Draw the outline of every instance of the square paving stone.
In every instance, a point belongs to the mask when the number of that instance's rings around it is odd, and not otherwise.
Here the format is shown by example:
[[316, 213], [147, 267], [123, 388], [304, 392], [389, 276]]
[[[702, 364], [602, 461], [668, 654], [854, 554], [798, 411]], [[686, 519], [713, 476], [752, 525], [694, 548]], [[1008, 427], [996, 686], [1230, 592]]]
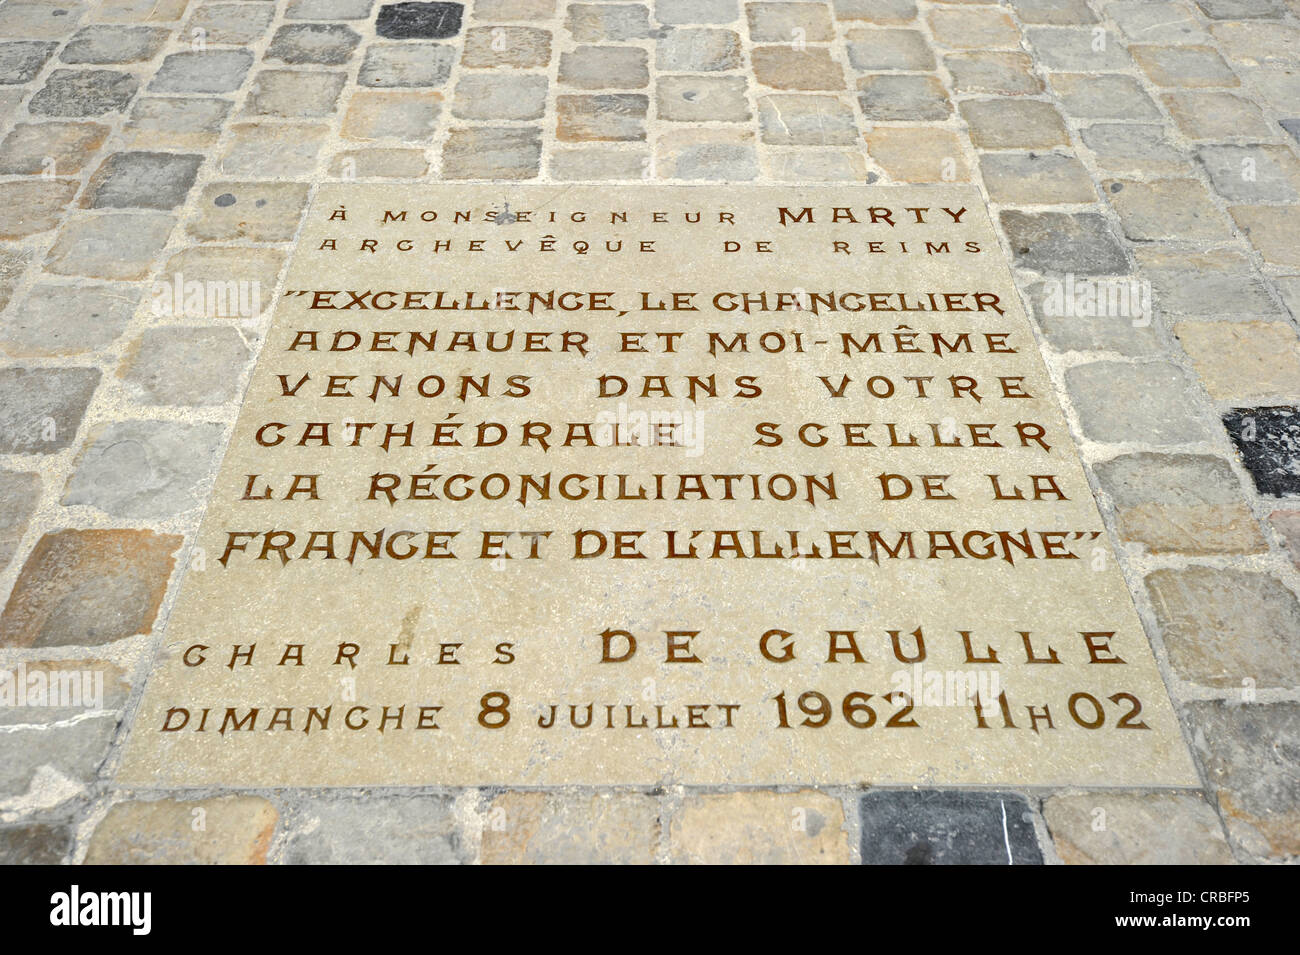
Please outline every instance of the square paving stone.
[[[285, 258], [284, 252], [271, 248], [205, 246], [190, 247], [170, 257], [157, 281], [175, 288], [178, 281], [183, 292], [187, 282], [194, 281], [207, 285], [202, 295], [161, 295], [166, 307], [157, 306], [159, 299], [155, 291], [154, 310], [157, 315], [194, 318], [254, 318], [273, 304], [273, 295]], [[208, 289], [224, 290], [224, 294], [209, 294]]]
[[290, 241], [296, 233], [299, 220], [307, 201], [308, 185], [304, 183], [284, 182], [216, 182], [204, 187], [195, 205], [200, 214], [186, 225], [189, 234], [202, 241], [227, 241], [239, 239], [275, 242]]
[[205, 503], [200, 490], [213, 465], [225, 428], [215, 423], [189, 424], [167, 421], [118, 421], [98, 429], [88, 440], [76, 461], [60, 502], [64, 505], [91, 505], [115, 517], [162, 519], [187, 511]]
[[972, 144], [981, 149], [1048, 149], [1052, 147], [1069, 145], [1069, 136], [1062, 117], [1050, 103], [1034, 100], [1023, 100], [1004, 98], [964, 100], [960, 105], [961, 113], [969, 127]]
[[35, 78], [57, 48], [58, 43], [30, 40], [0, 42], [0, 84], [19, 84], [28, 82]]
[[1075, 157], [1054, 154], [988, 153], [981, 156], [980, 164], [991, 201], [1007, 204], [1043, 204], [1093, 203], [1098, 197], [1086, 168]]
[[124, 110], [139, 89], [139, 80], [132, 74], [109, 70], [70, 70], [60, 69], [52, 72], [43, 87], [30, 100], [28, 108], [33, 115], [71, 117], [100, 115], [106, 113]]
[[1080, 133], [1085, 145], [1094, 153], [1098, 165], [1111, 172], [1124, 172], [1154, 176], [1167, 176], [1186, 172], [1191, 166], [1179, 148], [1170, 138], [1166, 126], [1154, 124], [1099, 123], [1081, 128]]
[[654, 0], [654, 17], [659, 23], [672, 25], [683, 24], [702, 24], [731, 23], [739, 18], [739, 0]]
[[307, 175], [315, 171], [319, 151], [329, 134], [329, 128], [322, 124], [269, 124], [248, 123], [231, 126], [229, 142], [217, 168], [221, 175], [254, 178], [288, 178]]
[[1151, 245], [1137, 249], [1135, 253], [1142, 277], [1150, 282], [1159, 310], [1169, 316], [1278, 316], [1283, 312], [1274, 301], [1267, 287], [1244, 255], [1225, 251], [1210, 253], [1194, 253], [1182, 251], [1171, 246]]
[[79, 172], [103, 143], [109, 132], [109, 127], [98, 123], [21, 123], [16, 125], [0, 144], [0, 175], [35, 175], [50, 171], [57, 175]]
[[[642, 4], [620, 3], [569, 3], [565, 27], [574, 41], [580, 43], [616, 42], [650, 38], [657, 32], [650, 26], [648, 7]], [[678, 31], [670, 30], [666, 33], [670, 37]]]
[[969, 173], [962, 145], [956, 133], [948, 129], [933, 127], [893, 127], [877, 126], [865, 135], [870, 156], [894, 180], [906, 182], [969, 181]]
[[936, 65], [934, 54], [924, 34], [917, 30], [891, 29], [854, 29], [846, 35], [846, 47], [850, 65], [853, 69], [868, 72], [891, 70], [934, 70]]
[[7, 569], [27, 529], [31, 517], [40, 501], [42, 482], [39, 474], [4, 470], [0, 472], [0, 570]]
[[1057, 853], [1066, 865], [1230, 865], [1235, 862], [1218, 816], [1199, 793], [1118, 793], [1102, 791], [1084, 794], [1051, 796], [1044, 804], [1043, 813]]
[[533, 74], [466, 74], [457, 83], [452, 100], [452, 112], [457, 118], [485, 120], [525, 120], [541, 118], [545, 111], [548, 82], [546, 76]]
[[343, 121], [342, 134], [345, 138], [362, 140], [397, 139], [407, 142], [421, 142], [429, 140], [434, 133], [440, 109], [440, 103], [424, 93], [386, 92], [360, 90], [353, 94]]
[[72, 444], [92, 395], [100, 379], [100, 371], [94, 368], [31, 368], [9, 367], [0, 369], [0, 452], [8, 454], [49, 454], [65, 449]]
[[757, 154], [752, 135], [748, 130], [734, 129], [683, 129], [660, 136], [656, 144], [656, 166], [658, 175], [669, 178], [709, 181], [750, 181], [758, 176]]
[[831, 0], [836, 20], [847, 21], [858, 20], [886, 24], [900, 24], [914, 20], [917, 16], [917, 8], [914, 0]]
[[1216, 22], [1209, 24], [1209, 33], [1230, 62], [1250, 66], [1272, 63], [1296, 63], [1300, 49], [1300, 27], [1284, 22], [1262, 22], [1246, 20], [1231, 22]]
[[1178, 129], [1191, 140], [1224, 140], [1240, 138], [1273, 139], [1274, 129], [1257, 105], [1234, 93], [1202, 90], [1170, 93], [1162, 97]]
[[362, 797], [344, 796], [312, 797], [293, 807], [283, 826], [290, 832], [284, 850], [286, 864], [296, 865], [385, 863], [390, 864], [455, 865], [469, 861], [458, 830], [452, 797], [423, 795], [380, 797], [369, 795]]
[[207, 3], [196, 8], [185, 29], [189, 36], [193, 36], [195, 30], [202, 30], [207, 42], [217, 44], [247, 45], [253, 43], [264, 35], [274, 17], [275, 8], [272, 4], [249, 2]]
[[61, 275], [73, 275], [114, 280], [138, 280], [147, 276], [154, 258], [164, 245], [175, 223], [171, 216], [154, 212], [146, 213], [121, 212], [104, 215], [87, 215], [69, 218], [46, 257], [45, 270]]
[[1167, 239], [1184, 241], [1195, 240], [1226, 240], [1232, 237], [1231, 225], [1216, 206], [1210, 193], [1197, 179], [1167, 179], [1148, 182], [1129, 180], [1111, 180], [1103, 183], [1103, 193], [1119, 216], [1123, 230], [1129, 238], [1139, 241]]
[[557, 97], [557, 139], [567, 142], [608, 141], [644, 141], [646, 137], [645, 121], [648, 113], [649, 97], [643, 94], [612, 94], [561, 95]]
[[836, 39], [829, 8], [822, 3], [794, 2], [748, 2], [745, 6], [750, 38], [752, 42], [827, 42]]
[[1266, 263], [1292, 269], [1300, 269], [1300, 209], [1294, 206], [1254, 205], [1243, 205], [1229, 207], [1229, 213], [1239, 229], [1248, 237], [1251, 244], [1260, 254]]
[[109, 155], [91, 177], [81, 203], [85, 208], [139, 208], [170, 209], [182, 205], [188, 192], [192, 187], [204, 157], [200, 155], [147, 152], [122, 152]]
[[708, 72], [737, 69], [741, 66], [741, 49], [739, 35], [731, 30], [705, 28], [677, 28], [658, 40], [656, 48], [656, 66], [659, 71], [698, 72]]
[[1067, 115], [1081, 119], [1162, 120], [1160, 112], [1135, 79], [1122, 74], [1102, 74], [1094, 76], [1085, 74], [1059, 73], [1052, 76], [1052, 85], [1060, 97], [1062, 107]]
[[43, 788], [39, 776], [49, 775], [84, 788], [93, 783], [111, 747], [120, 717], [114, 714], [107, 716], [93, 716], [75, 722], [56, 725], [17, 729], [0, 734], [0, 797], [33, 796]]
[[1300, 163], [1286, 147], [1265, 145], [1236, 146], [1230, 145], [1202, 146], [1197, 152], [1198, 158], [1210, 177], [1215, 190], [1229, 200], [1245, 202], [1295, 201], [1300, 198]]
[[847, 88], [841, 66], [831, 58], [829, 50], [823, 46], [798, 49], [789, 46], [759, 46], [752, 49], [751, 58], [754, 75], [758, 82], [776, 89], [795, 90], [842, 90]]
[[654, 863], [661, 836], [661, 804], [658, 798], [637, 793], [581, 793], [567, 794], [513, 791], [496, 795], [487, 809], [488, 817], [508, 819], [506, 827], [485, 827], [478, 862], [488, 865], [517, 864], [645, 865]]
[[315, 64], [322, 65], [340, 65], [346, 63], [361, 40], [360, 35], [344, 24], [312, 24], [291, 24], [280, 27], [274, 35], [264, 58], [293, 65]]
[[1244, 401], [1263, 400], [1273, 397], [1300, 398], [1300, 340], [1288, 322], [1196, 322], [1184, 321], [1176, 324], [1173, 329], [1211, 397], [1220, 400]]
[[[806, 790], [783, 793], [766, 791], [688, 794], [668, 825], [669, 859], [677, 865], [732, 865], [847, 864], [850, 856], [842, 802], [824, 793]], [[648, 842], [658, 827], [649, 825], [647, 806], [642, 809], [643, 822], [635, 827]], [[805, 822], [802, 826], [791, 825], [795, 819]]]
[[857, 124], [851, 105], [837, 97], [828, 95], [772, 94], [758, 98], [761, 140], [765, 143], [779, 145], [849, 145], [858, 142]]
[[544, 68], [550, 63], [552, 47], [552, 36], [549, 31], [530, 27], [516, 26], [503, 27], [475, 27], [466, 31], [461, 63], [463, 67], [474, 69], [502, 67], [526, 68]]
[[285, 12], [285, 18], [291, 20], [359, 20], [368, 18], [376, 0], [290, 0]]
[[1300, 411], [1293, 406], [1236, 408], [1223, 416], [1224, 424], [1244, 466], [1250, 474], [1259, 493], [1275, 497], [1300, 494]]
[[206, 147], [216, 141], [234, 105], [228, 100], [205, 97], [142, 97], [137, 101], [123, 132], [128, 145], [136, 147], [190, 149]]
[[76, 184], [73, 180], [33, 178], [0, 183], [0, 239], [20, 239], [56, 228], [63, 218], [76, 191]]
[[1105, 218], [1095, 213], [1076, 214], [1053, 212], [1031, 213], [1008, 210], [999, 214], [1000, 223], [1010, 242], [1017, 266], [1042, 272], [1061, 273], [1072, 272], [1089, 275], [1119, 275], [1128, 272], [1128, 264], [1120, 241]]
[[1042, 82], [1033, 72], [1032, 58], [1025, 53], [1001, 51], [966, 51], [950, 54], [944, 57], [944, 65], [952, 76], [955, 91], [974, 93], [998, 93], [1010, 95], [1040, 93], [1043, 88]]
[[1132, 442], [1156, 445], [1174, 445], [1208, 440], [1210, 436], [1205, 424], [1191, 406], [1193, 382], [1179, 366], [1163, 362], [1124, 363], [1104, 361], [1075, 366], [1066, 371], [1066, 385], [1085, 436], [1094, 441], [1117, 443]]
[[1076, 72], [1093, 72], [1111, 70], [1121, 70], [1131, 67], [1132, 63], [1121, 42], [1114, 34], [1087, 29], [1046, 27], [1032, 27], [1024, 32], [1039, 62], [1049, 70]]
[[59, 55], [61, 61], [72, 64], [93, 64], [97, 65], [138, 62], [151, 59], [163, 48], [170, 34], [168, 29], [139, 26], [107, 25], [95, 25], [86, 27], [74, 34]]
[[361, 86], [378, 87], [434, 87], [443, 85], [447, 80], [456, 57], [456, 48], [440, 43], [409, 43], [405, 44], [375, 44], [368, 46], [357, 81]]
[[1179, 44], [1208, 42], [1211, 38], [1202, 27], [1194, 9], [1189, 4], [1178, 2], [1151, 2], [1147, 0], [1122, 0], [1107, 5], [1107, 13], [1120, 27], [1123, 33], [1132, 41], [1142, 43]]
[[376, 35], [391, 39], [442, 39], [455, 36], [460, 31], [464, 8], [464, 4], [443, 2], [405, 2], [380, 6], [376, 24]]
[[1155, 571], [1145, 579], [1172, 669], [1182, 679], [1193, 684], [1224, 689], [1274, 689], [1292, 687], [1300, 680], [1300, 645], [1295, 638], [1300, 631], [1300, 601], [1281, 581], [1271, 575], [1221, 568], [1193, 567]]
[[1300, 855], [1300, 704], [1291, 702], [1240, 704], [1212, 701], [1189, 703], [1187, 713], [1192, 739], [1232, 841], [1253, 857], [1280, 861]]
[[407, 148], [369, 148], [338, 152], [330, 162], [329, 171], [330, 176], [347, 180], [366, 178], [418, 179], [425, 177], [430, 165], [423, 149]]
[[[1156, 331], [1153, 305], [1133, 279], [1118, 279], [1112, 284], [1090, 286], [1089, 292], [1094, 293], [1093, 305], [1085, 310], [1073, 307], [1068, 296], [1080, 292], [1080, 282], [1070, 286], [1066, 280], [1050, 279], [1030, 287], [1028, 295], [1033, 313], [1045, 338], [1054, 349], [1061, 351], [1110, 351], [1132, 356], [1161, 354], [1166, 348]], [[1111, 289], [1115, 292], [1115, 308], [1110, 305]]]
[[1093, 466], [1099, 483], [1115, 505], [1117, 531], [1122, 539], [1145, 545], [1151, 553], [1211, 554], [1216, 553], [1259, 553], [1268, 547], [1246, 502], [1246, 493], [1226, 460], [1202, 455], [1136, 454], [1122, 455]]
[[662, 76], [657, 83], [656, 111], [659, 118], [672, 121], [721, 121], [746, 122], [751, 118], [745, 77], [677, 76]]
[[797, 183], [808, 182], [848, 181], [854, 182], [873, 181], [874, 173], [868, 173], [865, 158], [859, 150], [846, 148], [836, 149], [805, 148], [797, 150], [767, 151], [763, 157], [771, 179], [776, 181]]
[[478, 127], [452, 130], [443, 148], [442, 159], [443, 177], [451, 179], [530, 179], [538, 176], [541, 153], [540, 131], [533, 127]]
[[474, 0], [473, 12], [475, 20], [491, 22], [528, 21], [549, 20], [555, 16], [556, 0]]
[[1278, 18], [1283, 16], [1286, 11], [1281, 0], [1196, 0], [1198, 6], [1207, 17], [1231, 20], [1257, 18]]
[[952, 106], [942, 85], [937, 78], [931, 76], [882, 74], [862, 78], [858, 81], [859, 101], [865, 117], [869, 120], [885, 121], [892, 120], [944, 120], [952, 113]]
[[[263, 865], [275, 834], [278, 815], [275, 807], [263, 797], [248, 795], [230, 795], [205, 799], [161, 799], [124, 801], [114, 804], [96, 827], [84, 858], [87, 865]], [[194, 822], [200, 812], [205, 825], [196, 828]]]
[[1235, 87], [1240, 85], [1240, 81], [1216, 50], [1207, 46], [1163, 46], [1133, 45], [1129, 50], [1140, 68], [1155, 85], [1163, 87], [1197, 88], [1202, 87]]
[[574, 51], [562, 53], [558, 77], [560, 83], [582, 89], [638, 89], [646, 87], [649, 83], [647, 51], [634, 47], [594, 46], [578, 46]]
[[339, 95], [346, 81], [344, 73], [311, 71], [262, 70], [256, 75], [245, 104], [244, 112], [249, 115], [274, 116], [289, 118], [317, 118], [331, 115], [335, 110]]
[[215, 93], [232, 92], [241, 86], [254, 60], [253, 54], [245, 50], [214, 50], [198, 52], [189, 51], [169, 54], [147, 88], [155, 92], [192, 93]]
[[1020, 45], [1020, 32], [1010, 17], [1003, 11], [989, 7], [977, 7], [967, 8], [940, 4], [931, 8], [928, 19], [936, 42], [940, 45], [952, 48], [987, 49], [1018, 49]]
[[1027, 801], [1020, 795], [993, 792], [925, 791], [871, 791], [860, 797], [861, 855], [864, 865], [1040, 865], [1042, 858]]
[[552, 178], [562, 181], [642, 180], [649, 164], [649, 152], [643, 149], [629, 149], [596, 146], [587, 148], [557, 149], [552, 153], [548, 170]]
[[91, 351], [111, 343], [123, 332], [133, 315], [141, 295], [139, 287], [125, 284], [86, 284], [67, 285], [40, 283], [33, 287], [23, 302], [0, 319], [0, 349], [14, 357], [71, 355]]
[[0, 36], [62, 40], [66, 38], [85, 14], [85, 5], [79, 2], [26, 2], [22, 0], [9, 0], [0, 9]]
[[162, 23], [178, 21], [182, 18], [189, 0], [99, 0], [96, 11], [96, 19], [108, 23], [136, 23], [153, 22]]

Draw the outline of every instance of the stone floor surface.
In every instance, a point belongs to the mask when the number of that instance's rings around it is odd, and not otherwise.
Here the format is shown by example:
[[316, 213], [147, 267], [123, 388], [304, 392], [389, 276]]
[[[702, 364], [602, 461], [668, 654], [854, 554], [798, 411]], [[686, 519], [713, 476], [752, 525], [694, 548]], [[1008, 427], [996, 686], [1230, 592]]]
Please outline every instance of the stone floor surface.
[[[417, 862], [1238, 863], [1295, 861], [1300, 851], [1300, 1], [1289, 0], [1009, 0], [1003, 4], [909, 0], [649, 0], [645, 2], [514, 0], [390, 4], [372, 0], [4, 0], [0, 9], [0, 667], [102, 673], [100, 710], [0, 706], [0, 862]], [[987, 198], [1198, 768], [1203, 787], [1184, 791], [605, 790], [420, 790], [131, 793], [111, 783], [119, 749], [184, 569], [203, 557], [191, 547], [302, 214], [322, 179], [389, 180], [973, 182]], [[1058, 295], [1107, 278], [1151, 295], [1142, 314], [1063, 315]], [[184, 301], [185, 282], [232, 283], [229, 296]]]

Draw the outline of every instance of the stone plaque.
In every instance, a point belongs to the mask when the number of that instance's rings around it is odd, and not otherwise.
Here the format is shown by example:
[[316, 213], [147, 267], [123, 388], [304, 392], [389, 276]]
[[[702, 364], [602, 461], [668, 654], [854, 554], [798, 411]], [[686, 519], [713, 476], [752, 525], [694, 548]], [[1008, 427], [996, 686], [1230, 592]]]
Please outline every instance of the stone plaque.
[[982, 201], [970, 187], [338, 185], [321, 186], [307, 219], [118, 776], [131, 785], [634, 784], [936, 784], [1180, 786], [1197, 783], [1184, 742]]

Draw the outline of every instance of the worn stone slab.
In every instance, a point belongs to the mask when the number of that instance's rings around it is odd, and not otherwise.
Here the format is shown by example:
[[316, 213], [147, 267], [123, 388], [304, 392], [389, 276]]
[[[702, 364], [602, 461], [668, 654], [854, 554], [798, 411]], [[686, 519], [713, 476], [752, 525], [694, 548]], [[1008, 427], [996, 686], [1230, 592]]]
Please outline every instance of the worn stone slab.
[[716, 186], [370, 185], [325, 183], [313, 201], [196, 546], [204, 568], [189, 570], [126, 752], [121, 780], [137, 786], [448, 784], [1046, 784], [1184, 786], [1197, 779], [985, 209], [973, 187]]

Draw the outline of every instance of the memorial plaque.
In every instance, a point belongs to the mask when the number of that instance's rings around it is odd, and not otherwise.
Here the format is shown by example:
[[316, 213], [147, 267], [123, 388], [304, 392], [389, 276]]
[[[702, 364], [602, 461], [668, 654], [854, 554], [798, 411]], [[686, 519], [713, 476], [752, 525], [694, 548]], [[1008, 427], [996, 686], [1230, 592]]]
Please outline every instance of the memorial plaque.
[[1198, 780], [982, 201], [971, 187], [334, 185], [320, 187], [303, 230], [118, 776], [130, 785], [633, 784], [923, 784], [1189, 786]]

